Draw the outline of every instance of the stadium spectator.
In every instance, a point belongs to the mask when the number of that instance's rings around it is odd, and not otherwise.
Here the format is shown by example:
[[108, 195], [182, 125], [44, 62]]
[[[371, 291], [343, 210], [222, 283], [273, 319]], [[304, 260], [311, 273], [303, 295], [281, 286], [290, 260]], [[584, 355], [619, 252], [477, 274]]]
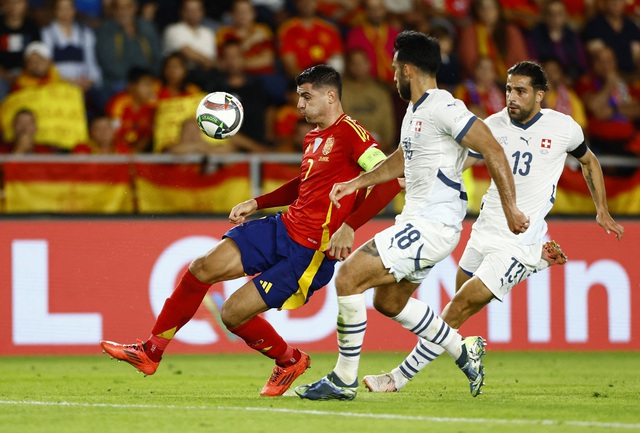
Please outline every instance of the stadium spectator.
[[187, 59], [191, 80], [200, 86], [204, 86], [210, 71], [216, 67], [217, 53], [215, 33], [212, 29], [203, 25], [204, 7], [202, 0], [183, 0], [181, 8], [181, 22], [169, 25], [165, 30], [163, 36], [163, 51], [164, 57], [175, 52], [179, 52]]
[[391, 93], [388, 86], [382, 84], [374, 79], [371, 74], [370, 60], [365, 51], [360, 48], [347, 51], [346, 70], [343, 81], [343, 106], [346, 112], [369, 130], [385, 153], [390, 154], [397, 148], [398, 138], [396, 133], [395, 116], [393, 112], [393, 103]]
[[251, 0], [234, 0], [230, 14], [231, 20], [231, 24], [219, 28], [216, 35], [218, 46], [221, 47], [229, 40], [236, 40], [240, 43], [245, 59], [245, 70], [250, 74], [272, 74], [276, 72], [275, 63], [275, 44], [274, 35], [270, 27], [263, 23], [256, 22], [256, 13], [255, 8]]
[[96, 52], [98, 63], [102, 70], [104, 87], [107, 99], [116, 93], [123, 91], [127, 86], [127, 77], [130, 70], [135, 67], [148, 69], [155, 74], [159, 74], [161, 59], [161, 45], [160, 40], [153, 26], [145, 20], [136, 17], [137, 5], [136, 0], [113, 0], [112, 6], [113, 12], [113, 18], [103, 21], [96, 31]]
[[0, 41], [5, 41], [0, 43], [0, 100], [6, 96], [10, 89], [12, 82], [19, 73], [23, 65], [24, 51], [29, 43], [40, 39], [40, 34], [39, 29], [36, 24], [27, 17], [27, 10], [28, 4], [27, 0], [3, 0], [1, 4], [2, 15], [0, 17]]
[[127, 154], [131, 153], [131, 149], [124, 141], [116, 139], [116, 132], [112, 120], [106, 116], [96, 116], [89, 121], [89, 134], [88, 153], [97, 154]]
[[91, 113], [98, 113], [103, 111], [106, 103], [101, 87], [102, 83], [102, 75], [95, 56], [95, 34], [91, 28], [76, 21], [76, 12], [73, 0], [56, 0], [54, 4], [54, 20], [47, 26], [43, 28], [41, 34], [43, 43], [48, 47], [52, 54], [52, 59], [61, 77], [77, 85], [84, 91], [87, 110]]
[[605, 46], [610, 47], [614, 52], [620, 73], [629, 81], [639, 79], [640, 65], [640, 28], [631, 20], [625, 16], [625, 0], [599, 0], [599, 13], [585, 25], [582, 35], [588, 51], [591, 55]]
[[456, 86], [461, 83], [461, 67], [456, 48], [455, 29], [452, 27], [436, 24], [429, 33], [439, 40], [441, 52], [442, 64], [438, 71], [436, 78], [440, 87], [452, 92]]
[[543, 108], [550, 108], [554, 110], [570, 116], [586, 131], [588, 127], [587, 119], [584, 105], [573, 89], [567, 84], [570, 80], [565, 74], [561, 63], [555, 59], [549, 59], [543, 62], [543, 67], [546, 73], [549, 88], [542, 103]]
[[38, 142], [36, 137], [38, 129], [36, 115], [30, 110], [26, 109], [22, 109], [15, 114], [12, 121], [13, 137], [11, 141], [3, 143], [0, 153], [27, 154], [51, 154], [58, 153], [59, 149], [53, 146]]
[[180, 135], [177, 143], [165, 147], [162, 152], [179, 155], [188, 154], [198, 154], [203, 155], [229, 153], [239, 151], [231, 144], [229, 139], [225, 140], [207, 140], [202, 132], [193, 118], [183, 120], [180, 130]]
[[107, 114], [112, 120], [116, 133], [116, 140], [126, 143], [132, 153], [145, 152], [150, 152], [152, 148], [153, 128], [156, 101], [157, 97], [156, 90], [156, 78], [149, 70], [135, 66], [129, 73], [127, 90], [114, 95], [108, 102], [106, 110]]
[[314, 400], [351, 400], [356, 397], [360, 356], [367, 326], [367, 312], [365, 291], [373, 287], [385, 293], [391, 305], [382, 312], [411, 332], [432, 342], [448, 352], [469, 381], [471, 394], [478, 395], [483, 384], [484, 371], [481, 358], [484, 353], [483, 338], [477, 337], [463, 338], [457, 331], [451, 328], [427, 305], [411, 296], [435, 265], [449, 255], [457, 245], [466, 211], [466, 193], [462, 181], [463, 163], [469, 149], [485, 156], [488, 167], [500, 191], [499, 207], [505, 209], [504, 229], [516, 233], [524, 233], [528, 227], [528, 218], [516, 206], [513, 176], [502, 149], [485, 124], [447, 91], [438, 89], [436, 75], [440, 62], [440, 48], [436, 39], [414, 31], [404, 31], [395, 39], [393, 64], [398, 93], [409, 103], [402, 126], [401, 144], [396, 151], [373, 170], [334, 186], [329, 196], [334, 206], [363, 188], [404, 177], [406, 186], [405, 204], [401, 214], [396, 217], [394, 225], [378, 233], [347, 258], [336, 275], [335, 284], [338, 297], [337, 342], [339, 355], [335, 367], [328, 375], [313, 383], [296, 387], [295, 392], [302, 398]]
[[580, 78], [576, 84], [576, 92], [582, 99], [586, 108], [590, 141], [595, 151], [607, 154], [625, 154], [630, 146], [635, 148], [635, 142], [638, 138], [638, 132], [634, 124], [640, 117], [640, 96], [638, 88], [631, 87], [626, 83], [618, 69], [616, 56], [612, 48], [605, 46], [594, 52], [591, 56], [591, 72]]
[[496, 68], [497, 77], [506, 77], [506, 65], [513, 64], [528, 59], [529, 55], [524, 38], [519, 28], [507, 21], [504, 16], [502, 8], [498, 0], [473, 0], [471, 6], [472, 23], [461, 30], [458, 51], [463, 73], [467, 77], [472, 77], [474, 69], [477, 64], [478, 58], [483, 56], [488, 57], [492, 60]]
[[63, 81], [53, 63], [50, 49], [42, 42], [38, 41], [34, 41], [27, 46], [24, 52], [24, 67], [13, 83], [11, 90], [13, 92], [28, 88], [36, 88], [48, 84]]
[[238, 133], [226, 139], [218, 140], [207, 138], [202, 132], [193, 118], [188, 118], [181, 123], [180, 134], [177, 143], [166, 146], [162, 151], [168, 153], [179, 155], [192, 154], [206, 155], [244, 152], [253, 153], [262, 153], [268, 150], [265, 146], [249, 138], [242, 133]]
[[393, 43], [396, 37], [399, 33], [399, 30], [390, 25], [388, 19], [388, 12], [385, 5], [384, 0], [364, 0], [365, 12], [365, 19], [362, 24], [353, 28], [347, 33], [346, 42], [346, 50], [353, 50], [358, 49], [363, 51], [368, 58], [372, 76], [379, 81], [387, 83], [393, 83], [393, 70], [391, 67], [393, 52]]
[[471, 4], [471, 0], [426, 0], [417, 3], [422, 3], [431, 9], [435, 15], [446, 16], [450, 17], [456, 21], [462, 22], [468, 17]]
[[[285, 153], [300, 152], [301, 150], [296, 148], [294, 134], [295, 136], [296, 126], [301, 119], [304, 123], [304, 117], [297, 106], [298, 98], [296, 80], [290, 80], [285, 95], [286, 103], [281, 105], [275, 110], [273, 127], [276, 151]], [[343, 92], [344, 90], [344, 82], [343, 84]]]
[[491, 115], [500, 111], [505, 107], [504, 92], [497, 84], [495, 70], [492, 60], [487, 57], [480, 57], [475, 69], [473, 78], [467, 79], [456, 88], [454, 96], [463, 101], [470, 111], [480, 118], [484, 119]]
[[[373, 167], [385, 158], [369, 134], [359, 125], [345, 116], [340, 103], [340, 75], [333, 69], [324, 65], [307, 70], [297, 78], [300, 97], [298, 105], [309, 122], [318, 126], [305, 137], [306, 154], [300, 167], [300, 174], [272, 192], [243, 202], [235, 206], [230, 213], [229, 221], [238, 225], [227, 232], [216, 246], [192, 262], [165, 303], [147, 341], [139, 344], [123, 345], [109, 341], [101, 341], [101, 347], [111, 356], [129, 363], [147, 375], [155, 373], [165, 350], [175, 335], [195, 314], [212, 284], [248, 275], [261, 274], [245, 284], [225, 300], [221, 310], [221, 319], [228, 330], [245, 341], [250, 348], [275, 361], [273, 373], [259, 394], [263, 396], [280, 396], [310, 366], [310, 360], [307, 354], [289, 345], [260, 314], [271, 309], [295, 309], [304, 305], [312, 294], [330, 281], [337, 260], [353, 243], [353, 231], [377, 213], [399, 190], [398, 182], [394, 180], [374, 189], [362, 202], [354, 195], [343, 200], [342, 206], [333, 209], [329, 201], [329, 191], [335, 182], [347, 179]], [[257, 210], [289, 205], [287, 212], [249, 221], [245, 220]]]
[[158, 100], [166, 99], [197, 94], [202, 92], [199, 86], [192, 83], [187, 80], [188, 71], [187, 66], [187, 61], [184, 55], [179, 52], [175, 52], [164, 58], [162, 68], [162, 74], [161, 78], [162, 84], [158, 94]]
[[293, 78], [300, 74], [303, 70], [311, 66], [321, 64], [329, 64], [334, 67], [341, 73], [344, 68], [343, 54], [344, 50], [341, 36], [337, 28], [329, 22], [316, 15], [318, 0], [295, 0], [297, 15], [285, 21], [278, 29], [277, 38], [282, 63], [287, 77]]
[[[516, 236], [508, 231], [497, 188], [493, 182], [483, 198], [483, 206], [461, 258], [456, 277], [456, 293], [442, 313], [445, 322], [456, 329], [495, 299], [501, 301], [522, 280], [553, 263], [563, 264], [567, 260], [555, 243], [543, 243], [547, 227], [545, 219], [553, 204], [558, 180], [562, 174], [568, 154], [573, 155], [580, 163], [585, 182], [590, 190], [597, 213], [596, 221], [607, 234], [612, 234], [621, 241], [625, 230], [609, 214], [602, 171], [598, 160], [585, 143], [582, 129], [568, 117], [551, 110], [542, 110], [541, 105], [546, 87], [544, 72], [538, 64], [528, 61], [517, 64], [509, 69], [506, 98], [507, 108], [500, 113], [487, 119], [487, 124], [496, 137], [504, 137], [503, 147], [508, 150], [507, 157], [514, 168], [515, 185], [518, 201], [531, 220], [531, 226], [526, 233]], [[396, 392], [445, 350], [422, 338], [408, 357], [389, 374], [364, 377], [363, 381], [370, 390], [377, 392]], [[387, 291], [378, 291], [374, 304], [381, 312], [395, 303]], [[535, 146], [547, 151], [530, 158], [524, 170], [519, 157], [532, 154], [534, 143], [528, 143], [532, 139], [536, 140]], [[477, 157], [472, 156], [464, 163], [467, 167], [477, 161]], [[524, 141], [522, 135], [529, 136]]]
[[528, 37], [528, 49], [532, 58], [540, 61], [553, 58], [559, 61], [572, 83], [587, 70], [587, 61], [583, 44], [578, 34], [569, 26], [566, 7], [562, 0], [548, 0], [545, 4], [543, 10], [543, 20], [530, 31]]
[[504, 12], [505, 19], [526, 31], [532, 28], [540, 22], [540, 3], [547, 0], [499, 0]]
[[101, 86], [101, 72], [95, 57], [95, 35], [92, 29], [76, 22], [75, 17], [76, 11], [72, 0], [56, 0], [54, 7], [54, 19], [49, 25], [42, 29], [42, 41], [49, 49], [52, 54], [52, 59], [61, 77], [78, 85], [85, 91], [94, 86]]
[[[288, 9], [290, 1], [288, 0], [251, 0], [256, 9], [257, 21], [269, 25], [274, 29], [279, 27], [288, 17]], [[228, 1], [232, 3], [232, 0]]]
[[211, 77], [206, 89], [211, 92], [216, 91], [223, 91], [236, 95], [243, 104], [244, 110], [244, 121], [240, 132], [253, 140], [263, 143], [273, 143], [273, 118], [275, 109], [270, 103], [269, 97], [262, 84], [257, 78], [246, 73], [244, 66], [245, 61], [240, 43], [236, 41], [228, 41], [221, 49], [220, 69], [222, 73]]
[[267, 24], [256, 22], [256, 13], [255, 8], [251, 0], [235, 0], [232, 5], [230, 25], [220, 27], [217, 33], [217, 43], [220, 48], [227, 42], [234, 40], [239, 42], [245, 59], [245, 69], [248, 74], [257, 76], [273, 102], [277, 104], [284, 103], [284, 94], [286, 90], [286, 79], [276, 63], [275, 46], [275, 40], [273, 32]]

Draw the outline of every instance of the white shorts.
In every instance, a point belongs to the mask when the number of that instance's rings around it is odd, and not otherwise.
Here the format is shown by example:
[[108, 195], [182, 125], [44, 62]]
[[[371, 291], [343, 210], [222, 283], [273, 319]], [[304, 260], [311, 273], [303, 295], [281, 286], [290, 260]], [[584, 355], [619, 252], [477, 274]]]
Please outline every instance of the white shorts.
[[536, 271], [541, 261], [542, 243], [530, 245], [519, 245], [494, 236], [489, 236], [474, 228], [459, 263], [459, 267], [467, 273], [478, 277], [494, 295], [501, 302], [503, 298], [517, 284]]
[[435, 264], [447, 257], [457, 245], [461, 234], [457, 229], [438, 222], [414, 220], [401, 221], [378, 233], [374, 237], [375, 244], [384, 265], [397, 281], [404, 279], [414, 283], [420, 283], [428, 274]]

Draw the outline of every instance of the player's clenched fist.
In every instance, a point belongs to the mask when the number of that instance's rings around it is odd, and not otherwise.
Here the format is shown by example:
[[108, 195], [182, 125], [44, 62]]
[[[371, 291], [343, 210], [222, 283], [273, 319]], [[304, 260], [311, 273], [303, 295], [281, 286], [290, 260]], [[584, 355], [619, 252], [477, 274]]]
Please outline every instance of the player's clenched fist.
[[250, 215], [257, 210], [257, 201], [253, 198], [238, 204], [234, 206], [230, 213], [229, 217], [229, 221], [235, 224], [239, 224], [244, 222], [246, 217]]

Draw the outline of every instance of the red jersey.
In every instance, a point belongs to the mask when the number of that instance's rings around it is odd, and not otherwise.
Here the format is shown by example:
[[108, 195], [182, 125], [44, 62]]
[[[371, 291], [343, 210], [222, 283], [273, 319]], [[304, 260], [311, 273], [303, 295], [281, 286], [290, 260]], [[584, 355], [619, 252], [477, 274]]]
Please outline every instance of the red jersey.
[[307, 68], [318, 64], [325, 63], [334, 55], [343, 53], [342, 37], [336, 27], [332, 24], [320, 18], [313, 18], [309, 27], [307, 27], [306, 22], [296, 17], [290, 19], [281, 25], [278, 32], [278, 40], [280, 47], [280, 52], [281, 56], [288, 54], [294, 54], [297, 60], [298, 67], [303, 70]]
[[371, 136], [358, 122], [343, 114], [335, 123], [325, 130], [314, 129], [305, 136], [303, 158], [300, 175], [300, 184], [298, 188], [298, 197], [289, 207], [288, 211], [282, 215], [282, 219], [290, 237], [299, 244], [317, 250], [324, 251], [332, 235], [341, 225], [355, 207], [357, 193], [340, 199], [341, 208], [334, 208], [329, 198], [329, 194], [334, 184], [347, 181], [359, 175], [363, 170], [357, 160], [372, 146], [377, 148], [377, 144]]

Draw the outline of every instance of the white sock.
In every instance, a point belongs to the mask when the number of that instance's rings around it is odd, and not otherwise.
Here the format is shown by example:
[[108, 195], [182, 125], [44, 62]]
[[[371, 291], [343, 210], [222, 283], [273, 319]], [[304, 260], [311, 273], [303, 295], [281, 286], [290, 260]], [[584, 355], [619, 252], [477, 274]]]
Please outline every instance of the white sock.
[[333, 371], [346, 385], [350, 385], [357, 381], [360, 355], [366, 329], [367, 317], [365, 297], [364, 293], [360, 294], [347, 296], [338, 296], [338, 305], [339, 309], [337, 323], [337, 335], [339, 351], [338, 361]]
[[397, 368], [407, 380], [411, 379], [419, 372], [444, 352], [444, 348], [421, 337], [412, 351], [402, 363]]
[[462, 338], [455, 329], [450, 327], [426, 304], [414, 298], [410, 298], [403, 310], [396, 316], [392, 318], [400, 323], [404, 328], [427, 340], [436, 344], [441, 347], [451, 355], [456, 361], [462, 353]]

